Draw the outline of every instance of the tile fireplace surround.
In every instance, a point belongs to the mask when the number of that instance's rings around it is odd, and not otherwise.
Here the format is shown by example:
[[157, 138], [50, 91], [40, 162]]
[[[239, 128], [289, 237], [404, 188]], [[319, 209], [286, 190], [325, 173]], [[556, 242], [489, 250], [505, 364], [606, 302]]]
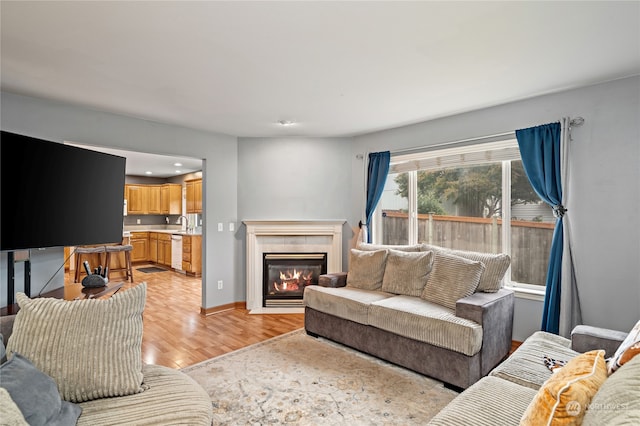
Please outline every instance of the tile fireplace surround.
[[342, 272], [342, 230], [345, 220], [332, 220], [282, 221], [269, 220], [257, 221], [243, 221], [246, 227], [246, 292], [247, 308], [252, 314], [277, 313], [304, 313], [304, 307], [263, 307], [263, 253], [278, 252], [298, 253], [327, 252], [327, 272]]

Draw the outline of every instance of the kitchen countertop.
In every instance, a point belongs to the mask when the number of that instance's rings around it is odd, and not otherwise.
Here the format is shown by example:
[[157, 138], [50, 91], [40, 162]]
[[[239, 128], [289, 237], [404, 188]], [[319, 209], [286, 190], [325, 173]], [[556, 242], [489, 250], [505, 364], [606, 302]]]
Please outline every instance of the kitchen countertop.
[[130, 236], [131, 232], [150, 232], [170, 234], [174, 235], [197, 236], [201, 236], [203, 232], [188, 232], [178, 229], [169, 229], [147, 228], [138, 228], [136, 229], [126, 230], [123, 232], [123, 236]]

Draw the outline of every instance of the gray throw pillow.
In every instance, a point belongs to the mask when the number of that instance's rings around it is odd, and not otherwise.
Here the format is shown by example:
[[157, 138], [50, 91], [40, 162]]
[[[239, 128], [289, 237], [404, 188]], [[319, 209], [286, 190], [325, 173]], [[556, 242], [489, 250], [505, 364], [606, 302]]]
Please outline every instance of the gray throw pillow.
[[5, 362], [6, 360], [6, 353], [3, 336], [4, 335], [0, 334], [0, 364]]
[[25, 420], [32, 426], [40, 425], [59, 426], [75, 425], [82, 411], [81, 406], [62, 400], [55, 383], [52, 378], [40, 371], [27, 359], [17, 353], [13, 353], [10, 360], [0, 366], [1, 387], [6, 389], [14, 403], [20, 410]]

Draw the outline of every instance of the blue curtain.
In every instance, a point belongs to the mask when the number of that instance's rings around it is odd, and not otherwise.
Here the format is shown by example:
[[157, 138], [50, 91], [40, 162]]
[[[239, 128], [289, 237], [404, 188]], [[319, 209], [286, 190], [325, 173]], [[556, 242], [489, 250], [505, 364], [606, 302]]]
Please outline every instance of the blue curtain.
[[389, 169], [390, 161], [390, 151], [384, 151], [386, 152], [369, 153], [369, 159], [367, 179], [366, 202], [366, 207], [365, 211], [366, 219], [366, 224], [362, 224], [367, 226], [367, 242], [371, 243], [371, 234], [369, 226], [376, 206], [380, 199], [385, 185]]
[[540, 198], [551, 206], [557, 219], [553, 235], [546, 282], [546, 292], [544, 302], [541, 330], [559, 334], [563, 240], [563, 222], [562, 217], [566, 211], [562, 205], [561, 164], [561, 123], [552, 123], [531, 128], [515, 131], [525, 171], [533, 188]]

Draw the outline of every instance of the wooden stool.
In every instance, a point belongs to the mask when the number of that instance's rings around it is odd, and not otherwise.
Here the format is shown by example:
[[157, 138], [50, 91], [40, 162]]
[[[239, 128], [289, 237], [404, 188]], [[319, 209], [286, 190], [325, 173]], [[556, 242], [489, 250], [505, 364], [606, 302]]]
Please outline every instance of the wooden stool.
[[[111, 273], [114, 272], [125, 273], [124, 279], [125, 281], [129, 279], [133, 283], [134, 281], [132, 267], [131, 257], [132, 245], [121, 245], [110, 245], [106, 246], [106, 265], [109, 265], [109, 269], [108, 271], [107, 278], [110, 278]], [[124, 252], [125, 259], [125, 263], [124, 267], [117, 268], [111, 269], [111, 253], [119, 253]]]
[[[75, 283], [79, 282], [83, 260], [82, 258], [84, 254], [85, 255], [97, 254], [101, 257], [102, 253], [106, 253], [105, 246], [84, 246], [80, 247], [76, 247], [74, 254], [75, 254], [75, 274], [74, 281]], [[96, 264], [92, 266], [97, 266]]]

